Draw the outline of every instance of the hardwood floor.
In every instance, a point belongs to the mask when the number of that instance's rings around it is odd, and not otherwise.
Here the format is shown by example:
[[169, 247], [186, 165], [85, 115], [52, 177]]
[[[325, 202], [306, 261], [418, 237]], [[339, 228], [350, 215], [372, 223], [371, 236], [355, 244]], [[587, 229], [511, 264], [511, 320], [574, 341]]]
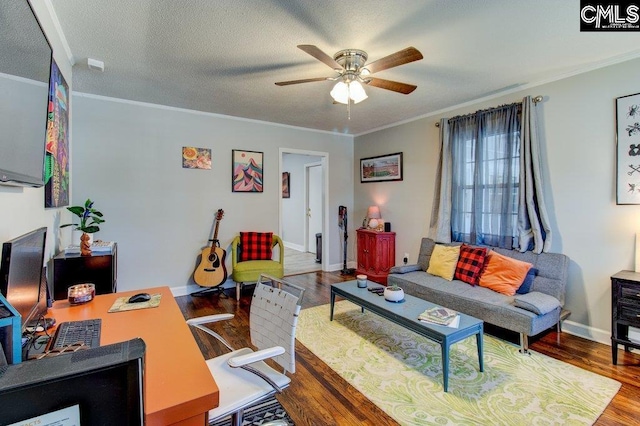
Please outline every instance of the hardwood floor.
[[[291, 386], [277, 397], [297, 425], [397, 425], [397, 423], [345, 381], [303, 346], [297, 342], [297, 363]], [[640, 355], [619, 351], [617, 367], [611, 364], [611, 347], [564, 333], [556, 333], [554, 329], [530, 341], [530, 349], [615, 380], [622, 382], [622, 387], [595, 425], [629, 425], [640, 424], [640, 406], [636, 403], [640, 398]], [[253, 286], [243, 288], [240, 302], [236, 303], [234, 290], [228, 290], [231, 297], [227, 298], [217, 296], [201, 297], [182, 296], [175, 298], [186, 318], [216, 313], [235, 313], [233, 320], [216, 324], [213, 328], [235, 347], [249, 346], [248, 314]], [[355, 278], [351, 276], [342, 276], [338, 273], [315, 272], [287, 277], [287, 280], [306, 289], [302, 304], [304, 308], [329, 303], [331, 284]], [[198, 329], [192, 331], [205, 357], [209, 358], [226, 350]], [[518, 337], [487, 326], [485, 332], [510, 340]]]

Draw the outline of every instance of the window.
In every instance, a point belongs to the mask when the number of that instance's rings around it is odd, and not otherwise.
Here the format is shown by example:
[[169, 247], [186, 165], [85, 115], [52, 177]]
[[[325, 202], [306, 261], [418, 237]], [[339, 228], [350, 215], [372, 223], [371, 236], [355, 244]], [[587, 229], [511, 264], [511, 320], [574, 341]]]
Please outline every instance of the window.
[[455, 241], [511, 248], [517, 245], [517, 225], [520, 177], [520, 104], [514, 104], [449, 120], [452, 164], [452, 212], [451, 216], [452, 238]]

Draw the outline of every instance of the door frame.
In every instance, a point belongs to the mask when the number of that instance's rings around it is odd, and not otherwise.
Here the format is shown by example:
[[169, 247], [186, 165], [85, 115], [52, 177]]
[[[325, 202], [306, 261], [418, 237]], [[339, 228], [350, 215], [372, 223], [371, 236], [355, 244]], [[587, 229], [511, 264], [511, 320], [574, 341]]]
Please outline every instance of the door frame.
[[[304, 176], [304, 188], [305, 210], [305, 219], [304, 242], [305, 250], [309, 250], [311, 244], [313, 239], [309, 231], [309, 221], [308, 214], [310, 202], [309, 187], [309, 168], [314, 167], [322, 166], [323, 160], [305, 164], [304, 167], [305, 171]], [[322, 195], [321, 193], [321, 203], [324, 203], [325, 194], [324, 190]], [[324, 177], [324, 170], [321, 169], [322, 177]], [[324, 211], [323, 214], [323, 219], [322, 223], [324, 223]]]
[[[329, 152], [324, 152], [281, 147], [279, 150], [279, 176], [281, 176], [284, 170], [283, 163], [283, 154], [290, 154], [308, 155], [321, 157], [320, 162], [322, 166], [322, 187], [324, 196], [322, 200], [323, 208], [322, 235], [322, 250], [323, 254], [321, 264], [321, 271], [328, 271], [329, 259], [324, 253], [328, 253], [328, 247], [330, 247], [329, 224], [329, 202], [328, 198], [329, 176], [328, 172], [329, 164]], [[283, 226], [282, 225], [283, 208], [282, 195], [280, 190], [278, 216], [279, 230], [278, 235], [282, 235]], [[305, 250], [307, 246], [307, 235], [308, 231], [305, 231]], [[306, 195], [306, 172], [305, 174], [305, 197]]]

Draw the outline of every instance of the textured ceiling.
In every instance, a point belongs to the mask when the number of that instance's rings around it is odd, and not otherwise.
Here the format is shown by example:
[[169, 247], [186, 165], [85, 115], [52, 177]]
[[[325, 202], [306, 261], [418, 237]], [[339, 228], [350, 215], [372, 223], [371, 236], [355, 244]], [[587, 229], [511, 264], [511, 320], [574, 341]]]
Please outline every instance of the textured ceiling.
[[[272, 0], [51, 0], [76, 64], [73, 70], [73, 91], [343, 133], [359, 134], [476, 99], [590, 69], [601, 64], [640, 56], [640, 33], [579, 32], [579, 0], [450, 0], [388, 1], [362, 0], [341, 1], [317, 0], [284, 1]], [[331, 56], [345, 47], [366, 50], [371, 62], [412, 45], [423, 53], [423, 60], [376, 73], [375, 77], [418, 85], [413, 93], [405, 95], [365, 85], [369, 98], [351, 108], [351, 119], [347, 118], [347, 106], [333, 104], [329, 93], [334, 83], [326, 81], [279, 87], [274, 82], [336, 75], [330, 68], [295, 47], [300, 44], [314, 44]], [[89, 70], [85, 62], [88, 57], [105, 61], [104, 73]]]

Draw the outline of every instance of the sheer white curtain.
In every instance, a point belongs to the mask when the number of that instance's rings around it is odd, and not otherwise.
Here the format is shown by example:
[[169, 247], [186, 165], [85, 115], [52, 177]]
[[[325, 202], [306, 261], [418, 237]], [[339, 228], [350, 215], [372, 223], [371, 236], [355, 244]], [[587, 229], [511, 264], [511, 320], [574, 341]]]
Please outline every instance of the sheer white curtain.
[[521, 173], [521, 179], [518, 218], [518, 228], [519, 244], [517, 248], [521, 251], [530, 250], [537, 253], [550, 251], [552, 239], [552, 233], [543, 193], [544, 184], [542, 180], [542, 169], [538, 128], [538, 123], [536, 106], [531, 97], [527, 95], [522, 102], [521, 157], [520, 163]]
[[543, 198], [536, 113], [531, 97], [526, 97], [521, 104], [508, 105], [440, 122], [440, 139], [441, 147], [429, 236], [438, 242], [463, 241], [470, 243], [518, 249], [522, 251], [532, 250], [537, 253], [549, 250], [551, 232]]

